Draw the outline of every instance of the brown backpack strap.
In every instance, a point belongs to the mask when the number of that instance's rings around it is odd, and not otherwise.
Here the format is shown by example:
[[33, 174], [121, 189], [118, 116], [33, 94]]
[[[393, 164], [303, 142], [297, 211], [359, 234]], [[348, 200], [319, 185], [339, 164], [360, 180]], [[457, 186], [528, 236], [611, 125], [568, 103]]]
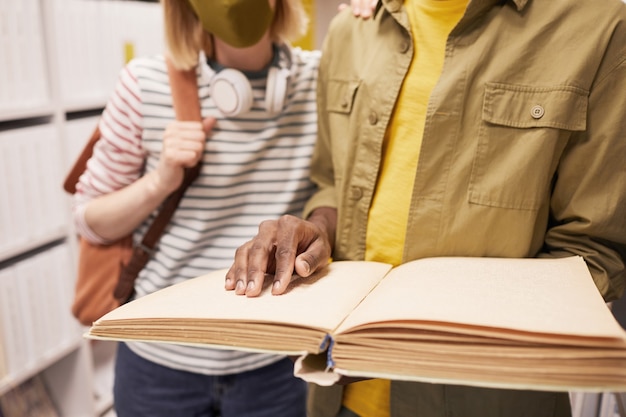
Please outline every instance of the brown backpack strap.
[[85, 146], [66, 177], [63, 184], [63, 189], [70, 194], [74, 194], [76, 191], [76, 186], [80, 177], [86, 168], [87, 162], [91, 157], [93, 152], [93, 148], [95, 144], [99, 139], [101, 135], [97, 125], [89, 140]]
[[[201, 159], [195, 167], [186, 170], [182, 185], [166, 199], [159, 213], [144, 236], [140, 245], [135, 246], [131, 260], [123, 269], [114, 293], [115, 298], [122, 302], [127, 301], [132, 295], [134, 287], [134, 282], [139, 273], [145, 266], [154, 252], [156, 245], [189, 185], [198, 177], [202, 163]], [[166, 59], [173, 103], [177, 120], [184, 121], [201, 121], [201, 113], [198, 95], [197, 81], [195, 68], [190, 70], [183, 71], [176, 69], [170, 61]]]

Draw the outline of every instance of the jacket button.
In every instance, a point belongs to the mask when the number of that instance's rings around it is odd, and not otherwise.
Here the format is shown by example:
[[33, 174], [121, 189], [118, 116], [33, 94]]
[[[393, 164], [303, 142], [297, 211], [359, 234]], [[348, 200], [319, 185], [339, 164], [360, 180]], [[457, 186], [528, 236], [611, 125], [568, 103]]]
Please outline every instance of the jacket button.
[[376, 124], [378, 120], [377, 113], [374, 111], [370, 112], [370, 113], [368, 117], [368, 120], [371, 125], [375, 125]]
[[409, 50], [410, 46], [410, 41], [405, 39], [400, 43], [399, 50], [401, 53], [405, 53]]
[[531, 108], [531, 115], [534, 119], [538, 119], [542, 118], [545, 113], [545, 111], [543, 107], [539, 105], [536, 105]]
[[362, 197], [363, 193], [361, 188], [359, 187], [352, 187], [350, 191], [350, 195], [353, 200], [358, 200]]

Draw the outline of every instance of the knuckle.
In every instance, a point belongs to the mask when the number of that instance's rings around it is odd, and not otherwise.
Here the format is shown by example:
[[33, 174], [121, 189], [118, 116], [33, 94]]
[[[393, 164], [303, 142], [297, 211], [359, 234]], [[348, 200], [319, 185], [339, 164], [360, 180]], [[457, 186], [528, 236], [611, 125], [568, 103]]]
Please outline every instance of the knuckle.
[[254, 240], [256, 241], [251, 242], [249, 249], [249, 253], [258, 252], [268, 252], [270, 248], [269, 245], [265, 244], [258, 240]]
[[282, 215], [278, 220], [278, 221], [281, 226], [283, 225], [288, 226], [292, 224], [298, 220], [298, 218], [292, 215]]
[[259, 225], [259, 231], [261, 232], [270, 230], [275, 228], [275, 225], [276, 221], [274, 220], [263, 220]]
[[239, 257], [247, 255], [249, 242], [246, 242], [241, 246], [235, 249], [235, 257]]
[[276, 253], [276, 257], [279, 258], [283, 258], [290, 259], [295, 257], [296, 253], [296, 252], [293, 248], [287, 247], [282, 247], [279, 249], [277, 249]]

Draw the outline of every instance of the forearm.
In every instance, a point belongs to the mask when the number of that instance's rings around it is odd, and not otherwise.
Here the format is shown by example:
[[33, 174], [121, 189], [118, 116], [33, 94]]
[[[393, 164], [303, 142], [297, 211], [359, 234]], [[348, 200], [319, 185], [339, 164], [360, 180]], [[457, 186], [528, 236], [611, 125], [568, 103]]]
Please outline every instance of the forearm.
[[150, 172], [131, 184], [121, 189], [108, 194], [102, 195], [88, 202], [85, 211], [85, 222], [92, 231], [102, 238], [108, 241], [116, 240], [130, 233], [135, 229], [164, 201], [168, 194], [156, 185], [155, 172]]

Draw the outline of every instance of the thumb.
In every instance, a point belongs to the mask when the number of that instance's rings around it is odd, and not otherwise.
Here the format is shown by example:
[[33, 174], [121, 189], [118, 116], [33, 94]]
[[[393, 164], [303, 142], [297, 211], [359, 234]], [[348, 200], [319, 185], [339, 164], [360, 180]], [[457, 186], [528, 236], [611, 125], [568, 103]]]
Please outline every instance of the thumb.
[[294, 270], [296, 274], [302, 277], [308, 277], [319, 269], [323, 268], [330, 261], [330, 257], [319, 242], [314, 242], [307, 250], [296, 257], [294, 264]]
[[212, 129], [215, 125], [216, 123], [216, 119], [212, 117], [208, 117], [202, 120], [203, 129], [206, 134], [209, 134]]

